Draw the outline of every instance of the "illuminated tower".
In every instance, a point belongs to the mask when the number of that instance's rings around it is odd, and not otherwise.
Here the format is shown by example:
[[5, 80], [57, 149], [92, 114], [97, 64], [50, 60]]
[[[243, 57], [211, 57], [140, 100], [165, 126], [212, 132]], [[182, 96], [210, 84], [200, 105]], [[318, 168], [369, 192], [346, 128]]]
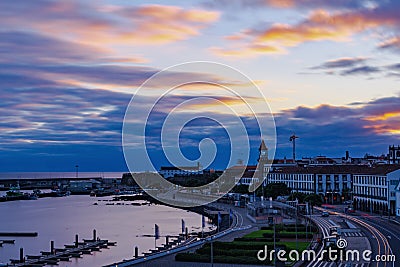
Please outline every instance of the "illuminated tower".
[[265, 140], [262, 140], [259, 149], [259, 154], [257, 168], [257, 177], [260, 178], [260, 181], [265, 179], [265, 171], [266, 165], [268, 162], [268, 149], [264, 141]]

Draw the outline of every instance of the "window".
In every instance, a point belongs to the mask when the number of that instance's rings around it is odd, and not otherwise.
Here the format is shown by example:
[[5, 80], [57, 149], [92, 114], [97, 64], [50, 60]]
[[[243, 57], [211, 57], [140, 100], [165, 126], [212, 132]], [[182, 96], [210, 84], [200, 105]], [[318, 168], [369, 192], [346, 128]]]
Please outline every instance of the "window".
[[327, 185], [327, 191], [331, 191], [331, 186], [329, 185]]

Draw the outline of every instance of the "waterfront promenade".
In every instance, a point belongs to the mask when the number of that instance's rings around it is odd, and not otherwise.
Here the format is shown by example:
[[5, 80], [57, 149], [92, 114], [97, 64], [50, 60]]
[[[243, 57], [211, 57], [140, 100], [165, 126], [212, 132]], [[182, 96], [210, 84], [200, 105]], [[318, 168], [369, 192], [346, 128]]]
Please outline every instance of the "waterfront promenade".
[[[234, 207], [231, 205], [219, 203], [214, 203], [209, 205], [222, 210], [227, 210], [232, 209], [235, 215], [236, 219], [236, 224], [232, 230], [228, 233], [218, 238], [218, 233], [213, 239], [213, 241], [222, 241], [229, 242], [234, 240], [235, 238], [240, 237], [256, 230], [256, 226], [252, 221], [247, 218], [245, 208]], [[123, 266], [138, 266], [143, 267], [162, 266], [164, 267], [169, 266], [173, 267], [175, 266], [179, 267], [190, 266], [210, 266], [210, 263], [185, 262], [181, 262], [175, 261], [175, 256], [177, 252], [173, 253], [167, 253], [163, 256], [143, 262], [137, 263], [132, 262], [132, 264], [128, 264]], [[214, 263], [214, 266], [226, 267], [230, 266], [245, 267], [255, 265], [232, 264]], [[191, 246], [190, 248], [179, 250], [179, 252], [186, 252], [193, 251], [201, 247], [205, 242], [199, 242], [198, 245]], [[109, 266], [122, 266], [118, 264], [108, 265]]]

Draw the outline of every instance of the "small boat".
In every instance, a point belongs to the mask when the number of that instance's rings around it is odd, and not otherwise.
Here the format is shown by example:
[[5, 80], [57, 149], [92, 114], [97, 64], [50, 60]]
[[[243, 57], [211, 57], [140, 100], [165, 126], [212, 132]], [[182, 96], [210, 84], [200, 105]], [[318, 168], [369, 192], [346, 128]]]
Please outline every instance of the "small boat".
[[72, 256], [70, 257], [76, 258], [80, 258], [82, 254], [79, 252], [72, 252], [74, 253], [70, 253], [68, 254]]
[[27, 259], [39, 259], [43, 257], [42, 255], [26, 255]]
[[14, 186], [10, 187], [9, 191], [6, 192], [6, 196], [9, 197], [22, 197], [23, 195], [24, 194], [20, 192], [20, 187], [18, 183], [16, 186]]
[[15, 242], [15, 240], [0, 240], [0, 242], [2, 242], [4, 244], [14, 244]]

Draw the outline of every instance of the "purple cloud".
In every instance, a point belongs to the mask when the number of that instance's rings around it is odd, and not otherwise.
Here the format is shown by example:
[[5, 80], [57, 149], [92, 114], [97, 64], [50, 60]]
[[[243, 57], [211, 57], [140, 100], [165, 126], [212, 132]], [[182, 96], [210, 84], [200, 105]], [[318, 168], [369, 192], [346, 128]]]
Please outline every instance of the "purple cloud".
[[363, 63], [367, 61], [367, 58], [360, 57], [356, 57], [352, 58], [348, 57], [350, 58], [340, 58], [327, 61], [322, 64], [318, 66], [313, 67], [310, 69], [326, 69], [345, 68], [353, 67], [355, 66]]
[[[294, 132], [301, 137], [298, 145], [299, 155], [308, 156], [314, 156], [319, 153], [331, 156], [339, 156], [343, 154], [345, 150], [349, 150], [362, 157], [366, 152], [371, 153], [380, 154], [386, 152], [388, 144], [397, 143], [400, 129], [400, 96], [377, 99], [363, 103], [354, 103], [353, 105], [340, 107], [327, 105], [322, 105], [315, 107], [299, 107], [283, 111], [275, 116], [278, 136], [278, 144], [277, 148], [278, 156], [291, 155], [290, 151], [291, 146], [287, 138]], [[331, 144], [335, 144], [334, 148]]]

